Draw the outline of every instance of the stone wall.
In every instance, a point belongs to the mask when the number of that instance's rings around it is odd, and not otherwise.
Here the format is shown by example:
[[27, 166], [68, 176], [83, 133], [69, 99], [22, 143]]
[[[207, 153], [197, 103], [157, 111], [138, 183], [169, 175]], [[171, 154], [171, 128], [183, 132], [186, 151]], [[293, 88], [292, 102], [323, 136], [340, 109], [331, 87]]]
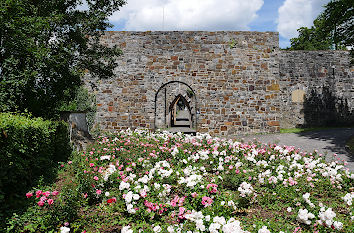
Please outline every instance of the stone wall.
[[[180, 32], [105, 32], [100, 41], [107, 46], [117, 45], [123, 50], [123, 55], [117, 58], [118, 64], [113, 78], [106, 80], [91, 80], [88, 74], [85, 81], [88, 86], [96, 86], [97, 100], [97, 111], [96, 122], [102, 130], [113, 131], [129, 128], [147, 128], [151, 130], [168, 127], [169, 119], [168, 108], [177, 95], [181, 95], [189, 102], [192, 127], [199, 132], [208, 132], [216, 136], [275, 132], [279, 131], [280, 126], [286, 128], [304, 125], [322, 118], [324, 123], [332, 120], [336, 108], [344, 101], [348, 112], [354, 108], [354, 86], [349, 53], [344, 51], [279, 51], [278, 32]], [[193, 97], [188, 97], [188, 92], [193, 93]], [[333, 104], [326, 104], [326, 102], [337, 102]], [[323, 114], [331, 117], [323, 118]]]
[[[111, 131], [129, 128], [145, 127], [151, 129], [156, 127], [155, 99], [156, 95], [164, 84], [175, 81], [175, 84], [181, 83], [190, 87], [195, 94], [196, 102], [196, 127], [198, 132], [208, 132], [214, 135], [226, 135], [271, 132], [275, 132], [279, 130], [280, 93], [278, 55], [278, 33], [270, 32], [106, 32], [101, 41], [108, 46], [116, 44], [122, 48], [123, 55], [118, 58], [118, 67], [115, 71], [115, 77], [109, 80], [101, 80], [97, 90], [97, 121], [102, 129]], [[182, 89], [174, 94], [186, 94]], [[87, 83], [96, 81], [87, 77]], [[160, 116], [159, 122], [165, 122]]]
[[[342, 116], [354, 110], [354, 89], [353, 68], [350, 64], [350, 56], [348, 51], [281, 51], [279, 54], [279, 82], [282, 88], [281, 89], [282, 110], [280, 119], [281, 127], [288, 128], [298, 126], [318, 126], [342, 124], [341, 120], [347, 121], [354, 116]], [[347, 106], [341, 106], [341, 103]]]

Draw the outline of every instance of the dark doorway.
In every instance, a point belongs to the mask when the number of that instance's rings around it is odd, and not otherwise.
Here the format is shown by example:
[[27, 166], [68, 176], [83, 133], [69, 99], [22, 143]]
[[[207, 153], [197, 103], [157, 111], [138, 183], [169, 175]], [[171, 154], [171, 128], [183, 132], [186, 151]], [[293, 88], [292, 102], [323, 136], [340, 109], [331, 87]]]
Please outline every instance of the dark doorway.
[[169, 114], [171, 118], [171, 127], [187, 127], [191, 128], [192, 126], [192, 116], [190, 106], [187, 100], [180, 94], [175, 97], [175, 98], [171, 103], [169, 109]]

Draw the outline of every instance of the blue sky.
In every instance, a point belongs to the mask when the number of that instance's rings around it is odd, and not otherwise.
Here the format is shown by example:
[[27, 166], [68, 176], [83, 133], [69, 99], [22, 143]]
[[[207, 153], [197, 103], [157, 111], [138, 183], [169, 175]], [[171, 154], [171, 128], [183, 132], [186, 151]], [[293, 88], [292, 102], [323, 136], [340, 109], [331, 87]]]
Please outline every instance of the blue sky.
[[330, 0], [127, 0], [128, 3], [110, 17], [110, 22], [115, 26], [110, 30], [141, 31], [181, 30], [232, 31], [244, 30], [259, 31], [279, 31], [280, 47], [283, 48], [290, 46], [290, 38], [296, 37], [298, 28], [304, 26], [311, 27], [313, 21], [323, 9], [322, 6], [326, 4]]

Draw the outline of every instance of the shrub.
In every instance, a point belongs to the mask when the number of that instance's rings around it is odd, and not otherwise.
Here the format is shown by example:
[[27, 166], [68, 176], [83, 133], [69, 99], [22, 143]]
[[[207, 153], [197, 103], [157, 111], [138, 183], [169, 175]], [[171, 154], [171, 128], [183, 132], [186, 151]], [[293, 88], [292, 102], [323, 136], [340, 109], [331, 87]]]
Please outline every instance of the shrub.
[[24, 195], [30, 187], [37, 185], [41, 177], [44, 176], [44, 182], [53, 180], [55, 177], [55, 172], [58, 162], [66, 159], [72, 150], [70, 144], [66, 123], [62, 122], [57, 122], [35, 118], [21, 114], [4, 113], [0, 113], [0, 207], [0, 218], [7, 214], [9, 214], [23, 205], [25, 197]]

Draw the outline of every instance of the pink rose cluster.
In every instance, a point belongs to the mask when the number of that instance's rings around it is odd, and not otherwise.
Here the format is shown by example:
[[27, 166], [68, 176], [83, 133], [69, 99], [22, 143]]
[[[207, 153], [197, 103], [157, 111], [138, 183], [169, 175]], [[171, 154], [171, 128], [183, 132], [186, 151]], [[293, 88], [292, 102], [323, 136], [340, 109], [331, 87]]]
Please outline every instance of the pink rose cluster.
[[205, 196], [203, 196], [202, 199], [202, 203], [204, 206], [205, 207], [211, 206], [211, 205], [213, 202], [212, 198]]
[[165, 211], [167, 211], [166, 206], [166, 205], [161, 204], [157, 203], [153, 203], [146, 200], [145, 199], [144, 204], [148, 209], [146, 210], [149, 212], [153, 211], [159, 213], [157, 214], [161, 214]]
[[208, 184], [207, 187], [207, 191], [208, 189], [209, 193], [217, 193], [218, 190], [217, 189], [218, 185], [216, 184]]
[[[37, 190], [35, 193], [35, 197], [39, 199], [39, 201], [37, 203], [38, 206], [43, 207], [45, 204], [46, 202], [49, 206], [51, 205], [55, 202], [54, 201], [52, 198], [48, 198], [52, 195], [52, 196], [56, 196], [60, 193], [57, 191], [52, 191], [54, 192], [46, 191]], [[31, 198], [34, 194], [31, 192], [29, 192], [25, 194], [27, 198]]]
[[176, 207], [177, 204], [179, 207], [183, 206], [183, 202], [185, 201], [186, 196], [180, 197], [177, 195], [173, 198], [175, 199], [172, 199], [171, 204], [172, 207]]

